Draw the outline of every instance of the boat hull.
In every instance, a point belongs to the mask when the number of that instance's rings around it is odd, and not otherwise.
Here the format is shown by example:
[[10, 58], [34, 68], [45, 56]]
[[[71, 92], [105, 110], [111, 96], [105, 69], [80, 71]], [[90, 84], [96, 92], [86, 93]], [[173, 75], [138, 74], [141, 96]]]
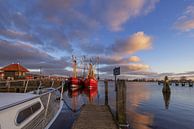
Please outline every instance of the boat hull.
[[71, 88], [79, 88], [79, 79], [74, 77], [70, 77], [69, 80], [69, 84]]
[[85, 88], [89, 88], [89, 89], [93, 88], [97, 88], [98, 82], [96, 79], [92, 78], [87, 78], [86, 80], [85, 78], [84, 84]]

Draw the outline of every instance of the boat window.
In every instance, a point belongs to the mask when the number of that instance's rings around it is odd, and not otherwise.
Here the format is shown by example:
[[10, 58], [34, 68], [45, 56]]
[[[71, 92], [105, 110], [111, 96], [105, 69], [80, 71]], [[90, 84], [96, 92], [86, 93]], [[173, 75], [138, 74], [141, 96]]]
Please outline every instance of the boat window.
[[29, 107], [28, 107], [24, 109], [19, 112], [16, 120], [17, 124], [20, 124], [28, 118], [37, 111], [41, 108], [41, 106], [40, 102], [38, 102], [34, 104]]
[[41, 105], [39, 101], [38, 103], [37, 103], [33, 105], [32, 104], [32, 109], [33, 113], [34, 113], [40, 109], [41, 107]]

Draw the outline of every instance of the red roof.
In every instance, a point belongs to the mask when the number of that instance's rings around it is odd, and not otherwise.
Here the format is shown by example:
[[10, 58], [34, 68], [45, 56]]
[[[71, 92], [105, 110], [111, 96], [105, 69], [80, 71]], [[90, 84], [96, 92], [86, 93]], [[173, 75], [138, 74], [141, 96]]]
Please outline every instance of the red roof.
[[1, 70], [4, 71], [16, 71], [25, 72], [29, 72], [27, 69], [19, 64], [12, 64], [8, 65], [2, 68]]

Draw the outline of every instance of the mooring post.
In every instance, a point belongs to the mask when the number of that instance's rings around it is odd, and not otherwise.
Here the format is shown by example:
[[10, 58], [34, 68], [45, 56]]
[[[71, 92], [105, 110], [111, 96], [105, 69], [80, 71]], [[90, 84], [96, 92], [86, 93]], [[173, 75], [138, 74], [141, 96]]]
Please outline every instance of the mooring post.
[[193, 87], [193, 82], [191, 82], [193, 81], [189, 82], [189, 87]]
[[105, 85], [105, 105], [108, 105], [108, 80], [106, 80], [104, 81]]
[[118, 123], [120, 127], [127, 127], [129, 126], [126, 120], [126, 89], [125, 80], [119, 80], [117, 81], [117, 85], [116, 100], [116, 115]]
[[166, 76], [165, 75], [164, 83], [162, 91], [164, 93], [170, 93], [171, 91], [170, 90], [168, 77]]
[[11, 84], [10, 85], [11, 82], [10, 81], [6, 81], [7, 92], [11, 91], [10, 90]]
[[117, 79], [115, 74], [115, 91], [117, 91]]

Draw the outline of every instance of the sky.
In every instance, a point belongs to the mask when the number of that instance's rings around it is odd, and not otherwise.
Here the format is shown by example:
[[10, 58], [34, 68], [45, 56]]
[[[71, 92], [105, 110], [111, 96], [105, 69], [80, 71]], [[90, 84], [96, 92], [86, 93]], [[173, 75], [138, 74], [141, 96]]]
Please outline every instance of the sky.
[[71, 75], [71, 58], [73, 54], [79, 59], [85, 56], [88, 58], [100, 57], [100, 73], [105, 77], [111, 77], [113, 68], [117, 66], [121, 66], [121, 76], [126, 78], [147, 77], [151, 77], [155, 78], [167, 75], [172, 76], [194, 76], [194, 70], [194, 0], [32, 0], [0, 0], [0, 68], [11, 63], [19, 63], [30, 69], [40, 69], [46, 74]]

